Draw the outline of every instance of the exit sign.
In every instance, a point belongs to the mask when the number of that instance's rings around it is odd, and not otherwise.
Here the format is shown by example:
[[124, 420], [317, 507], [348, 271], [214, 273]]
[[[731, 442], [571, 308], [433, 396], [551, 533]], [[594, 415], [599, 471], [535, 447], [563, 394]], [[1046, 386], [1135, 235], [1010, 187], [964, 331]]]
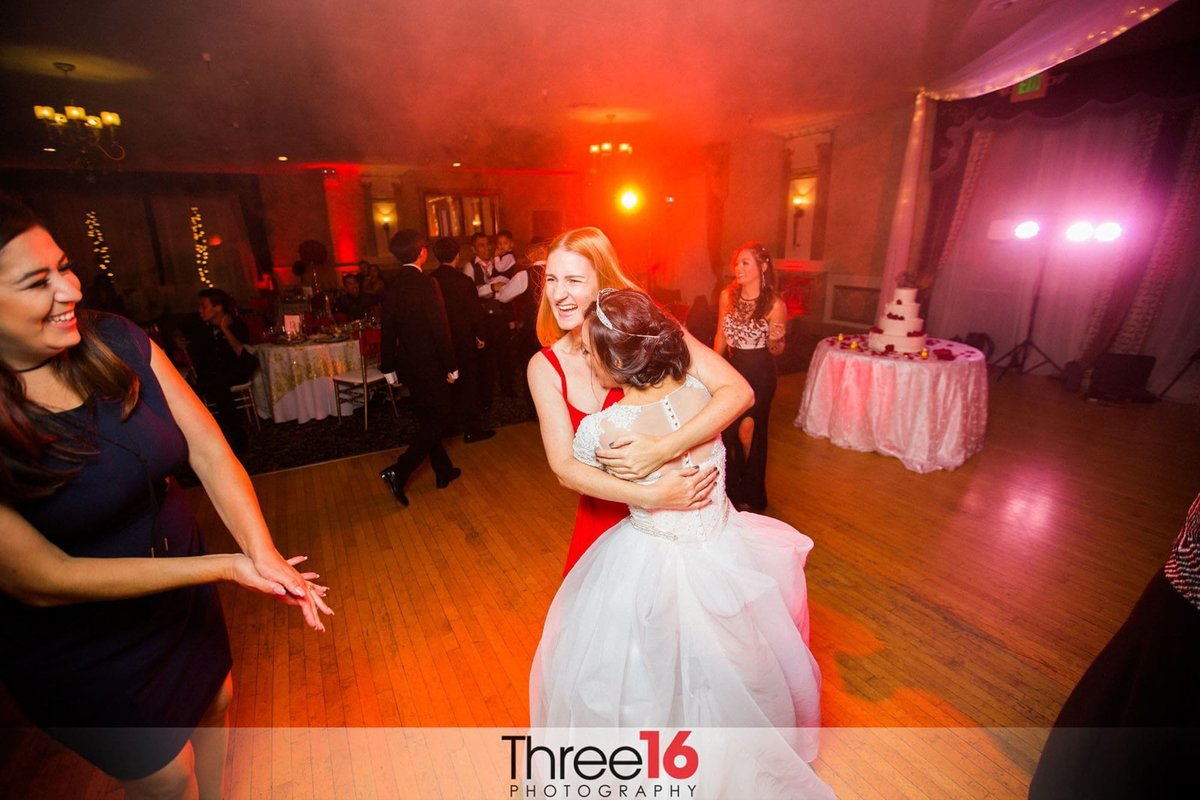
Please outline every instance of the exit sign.
[[1010, 92], [1010, 100], [1015, 103], [1045, 97], [1050, 82], [1046, 73], [1042, 72], [1028, 78], [1011, 87]]

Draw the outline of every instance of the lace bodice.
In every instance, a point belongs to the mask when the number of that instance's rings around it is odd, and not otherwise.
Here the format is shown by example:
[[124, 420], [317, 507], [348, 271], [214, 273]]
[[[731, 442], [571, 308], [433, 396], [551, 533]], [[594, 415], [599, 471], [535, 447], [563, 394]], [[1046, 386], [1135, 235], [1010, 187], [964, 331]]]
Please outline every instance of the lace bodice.
[[[573, 447], [575, 458], [594, 467], [602, 467], [595, 457], [595, 449], [624, 433], [631, 432], [660, 436], [678, 429], [700, 411], [712, 397], [699, 379], [688, 374], [684, 384], [659, 401], [643, 405], [615, 405], [586, 417], [581, 423], [574, 439]], [[635, 527], [645, 533], [673, 541], [702, 543], [720, 532], [728, 512], [724, 475], [725, 453], [721, 438], [717, 437], [691, 450], [639, 482], [648, 484], [658, 480], [664, 471], [695, 466], [702, 467], [717, 466], [718, 475], [709, 506], [695, 511], [630, 507], [631, 520]]]
[[724, 334], [730, 347], [744, 350], [767, 348], [769, 324], [765, 318], [754, 320], [752, 316], [757, 300], [737, 300], [733, 308], [723, 317]]

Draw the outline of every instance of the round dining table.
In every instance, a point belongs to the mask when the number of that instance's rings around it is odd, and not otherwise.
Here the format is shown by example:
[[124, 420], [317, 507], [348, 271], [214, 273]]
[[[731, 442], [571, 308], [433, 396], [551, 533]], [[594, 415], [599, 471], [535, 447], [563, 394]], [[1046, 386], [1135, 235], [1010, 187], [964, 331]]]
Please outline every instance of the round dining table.
[[[255, 350], [260, 366], [252, 381], [252, 389], [260, 416], [279, 422], [320, 420], [337, 413], [336, 391], [331, 377], [361, 367], [361, 357], [358, 342], [348, 337], [321, 337], [294, 343], [257, 345]], [[343, 413], [352, 413], [352, 406], [346, 405]]]
[[988, 378], [984, 353], [959, 342], [928, 338], [924, 354], [878, 353], [867, 348], [867, 335], [828, 337], [818, 343], [809, 366], [802, 401], [795, 424], [813, 437], [826, 438], [839, 447], [865, 452], [876, 452], [900, 459], [906, 468], [920, 473], [954, 469], [983, 448], [987, 422]]

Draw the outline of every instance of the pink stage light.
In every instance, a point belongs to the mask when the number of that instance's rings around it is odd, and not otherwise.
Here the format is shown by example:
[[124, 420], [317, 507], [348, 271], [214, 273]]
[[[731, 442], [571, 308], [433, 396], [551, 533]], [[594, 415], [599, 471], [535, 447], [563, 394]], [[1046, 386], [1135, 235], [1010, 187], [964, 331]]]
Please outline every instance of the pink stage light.
[[1071, 224], [1066, 230], [1065, 235], [1067, 239], [1073, 242], [1084, 242], [1092, 238], [1095, 230], [1093, 225], [1087, 221], [1078, 221]]
[[1040, 228], [1039, 224], [1035, 221], [1031, 220], [1020, 222], [1014, 229], [1014, 236], [1019, 239], [1025, 240], [1030, 239], [1038, 235]]
[[1123, 232], [1122, 226], [1118, 223], [1111, 221], [1099, 224], [1095, 229], [1094, 234], [1095, 239], [1100, 242], [1112, 242], [1121, 236]]

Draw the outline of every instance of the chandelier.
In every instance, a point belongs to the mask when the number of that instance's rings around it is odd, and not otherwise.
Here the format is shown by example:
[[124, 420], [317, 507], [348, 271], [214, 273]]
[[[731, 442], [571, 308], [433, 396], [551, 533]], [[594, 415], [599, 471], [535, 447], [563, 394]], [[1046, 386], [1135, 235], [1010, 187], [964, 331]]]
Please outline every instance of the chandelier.
[[589, 152], [595, 156], [610, 156], [616, 153], [623, 155], [632, 155], [632, 145], [623, 142], [615, 144], [611, 142], [606, 141], [599, 143], [594, 143], [589, 145]]
[[[593, 143], [589, 145], [589, 153], [594, 157], [607, 157], [615, 155], [613, 154], [628, 156], [633, 154], [632, 146], [626, 142], [621, 142], [615, 143], [611, 141], [603, 141], [598, 143]], [[609, 124], [609, 131], [611, 132], [613, 123], [616, 117], [613, 113], [605, 114]]]
[[[66, 151], [74, 154], [78, 165], [86, 169], [95, 169], [98, 154], [111, 161], [122, 161], [126, 155], [124, 147], [116, 140], [116, 128], [122, 124], [119, 114], [109, 111], [101, 111], [99, 116], [89, 115], [84, 107], [75, 105], [73, 100], [59, 113], [53, 106], [43, 105], [34, 106], [35, 117], [43, 122], [47, 135], [47, 144], [42, 148], [46, 152]], [[54, 62], [53, 66], [62, 72], [65, 80], [69, 80], [69, 73], [75, 70], [75, 65], [64, 62]]]

